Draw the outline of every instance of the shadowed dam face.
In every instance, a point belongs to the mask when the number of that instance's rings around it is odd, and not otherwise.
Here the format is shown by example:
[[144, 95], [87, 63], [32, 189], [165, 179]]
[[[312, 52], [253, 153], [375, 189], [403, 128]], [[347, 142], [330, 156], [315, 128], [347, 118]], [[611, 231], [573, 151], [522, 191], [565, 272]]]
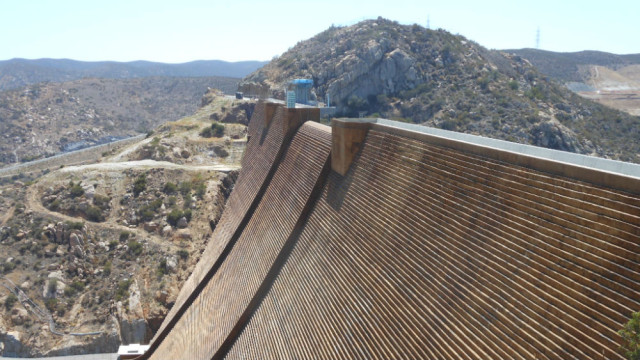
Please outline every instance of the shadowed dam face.
[[[341, 146], [334, 141], [354, 136], [331, 137], [331, 128], [309, 122], [294, 130], [305, 119], [315, 117], [264, 104], [257, 107], [250, 124], [251, 135], [239, 180], [201, 261], [181, 293], [145, 358], [171, 359], [248, 358], [301, 358], [560, 359], [620, 358], [618, 331], [640, 304], [640, 180], [603, 172], [600, 181], [591, 181], [598, 171], [527, 158], [478, 148], [451, 139], [433, 138], [376, 125], [357, 136], [353, 154], [341, 155], [340, 172], [333, 170], [329, 152]], [[612, 185], [623, 182], [625, 191]], [[588, 172], [589, 183], [580, 177]]]

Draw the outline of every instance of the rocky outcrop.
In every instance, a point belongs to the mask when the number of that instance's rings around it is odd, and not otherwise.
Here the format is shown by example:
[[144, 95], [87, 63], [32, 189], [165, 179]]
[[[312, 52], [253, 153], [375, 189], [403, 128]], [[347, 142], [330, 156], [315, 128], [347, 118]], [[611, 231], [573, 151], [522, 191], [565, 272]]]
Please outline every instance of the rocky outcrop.
[[546, 122], [538, 124], [532, 131], [534, 145], [559, 150], [574, 152], [581, 147], [574, 132], [556, 121], [551, 120]]
[[488, 50], [469, 40], [442, 30], [433, 31], [416, 25], [408, 26], [380, 18], [361, 22], [348, 27], [332, 27], [310, 39], [301, 42], [240, 82], [240, 89], [246, 93], [283, 99], [285, 89], [290, 81], [297, 78], [313, 79], [312, 95], [322, 102], [330, 97], [331, 105], [337, 108], [337, 116], [356, 117], [361, 115], [396, 119], [444, 129], [475, 134], [504, 140], [635, 162], [639, 162], [640, 142], [635, 141], [640, 128], [640, 123], [637, 118], [609, 109], [576, 96], [570, 91], [542, 75], [523, 57], [503, 52]]
[[141, 296], [137, 281], [134, 280], [129, 290], [128, 309], [125, 309], [122, 302], [118, 302], [117, 307], [118, 322], [120, 330], [120, 336], [121, 342], [125, 344], [138, 343], [146, 343], [150, 340], [152, 333], [144, 317], [144, 313], [141, 303]]

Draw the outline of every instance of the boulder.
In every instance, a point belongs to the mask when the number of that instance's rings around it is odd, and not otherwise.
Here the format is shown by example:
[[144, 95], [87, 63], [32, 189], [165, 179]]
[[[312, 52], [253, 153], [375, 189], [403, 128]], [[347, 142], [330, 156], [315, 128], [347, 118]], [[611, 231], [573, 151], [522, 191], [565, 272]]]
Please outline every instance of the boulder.
[[144, 225], [144, 229], [149, 232], [156, 232], [160, 225], [155, 222], [151, 221], [152, 222], [146, 223]]
[[166, 267], [169, 272], [173, 272], [176, 270], [178, 261], [177, 262], [177, 258], [174, 256], [170, 256], [165, 259], [166, 261]]
[[[43, 294], [42, 292], [44, 298], [54, 298], [61, 297], [64, 293], [64, 289], [66, 288], [66, 284], [63, 281], [63, 277], [62, 273], [59, 269], [58, 271], [51, 272], [48, 276], [49, 281], [44, 282]], [[55, 288], [51, 288], [49, 285], [53, 279], [57, 279], [55, 281], [56, 285]]]
[[177, 223], [177, 227], [181, 229], [183, 229], [187, 227], [188, 225], [187, 219], [185, 217], [181, 217], [178, 221]]
[[95, 194], [95, 187], [92, 185], [88, 185], [81, 185], [84, 191], [84, 195], [85, 195], [87, 199], [91, 200], [94, 198]]
[[179, 239], [186, 240], [191, 240], [192, 238], [191, 231], [190, 233], [189, 229], [180, 229], [182, 230], [178, 230], [176, 234]]
[[21, 307], [14, 307], [11, 311], [11, 320], [14, 325], [22, 325], [29, 318], [29, 314], [27, 310]]
[[84, 240], [83, 235], [75, 232], [73, 233], [71, 233], [69, 237], [69, 245], [70, 247], [79, 246], [83, 247], [84, 245]]

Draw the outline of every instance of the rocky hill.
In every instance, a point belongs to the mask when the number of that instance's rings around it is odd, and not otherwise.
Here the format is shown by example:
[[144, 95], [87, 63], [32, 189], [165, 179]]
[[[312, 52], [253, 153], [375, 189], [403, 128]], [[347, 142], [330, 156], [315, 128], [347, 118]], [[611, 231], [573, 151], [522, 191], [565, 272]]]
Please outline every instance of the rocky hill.
[[287, 82], [295, 78], [309, 78], [314, 80], [313, 96], [322, 101], [329, 95], [341, 115], [355, 116], [362, 110], [369, 116], [378, 116], [534, 145], [634, 162], [639, 162], [640, 145], [637, 141], [640, 131], [640, 119], [581, 98], [541, 73], [521, 56], [497, 51], [490, 51], [463, 37], [442, 30], [432, 31], [417, 25], [409, 26], [379, 18], [347, 27], [333, 27], [308, 40], [299, 43], [281, 56], [245, 78], [240, 85], [241, 90], [263, 96], [282, 97]]
[[182, 78], [154, 77], [133, 79], [84, 79], [61, 83], [42, 83], [0, 93], [0, 166], [50, 156], [58, 153], [77, 149], [98, 143], [146, 132], [167, 121], [174, 121], [191, 114], [197, 109], [200, 99], [208, 87], [216, 87], [229, 93], [236, 90], [238, 79], [219, 77]]
[[63, 82], [87, 78], [106, 78], [121, 79], [164, 76], [175, 77], [210, 77], [215, 76], [241, 78], [265, 64], [265, 62], [256, 61], [229, 62], [217, 60], [204, 60], [178, 64], [170, 64], [146, 61], [120, 62], [107, 61], [99, 62], [88, 62], [65, 59], [38, 59], [34, 60], [22, 59], [13, 59], [0, 62], [0, 90], [7, 90], [47, 81], [52, 82]]
[[[13, 178], [2, 178], [0, 182], [0, 321], [0, 356], [39, 356], [115, 352], [120, 343], [136, 343], [148, 341], [160, 324], [175, 301], [178, 292], [198, 261], [215, 228], [236, 179], [240, 161], [246, 142], [246, 126], [236, 121], [244, 122], [256, 103], [235, 100], [216, 91], [209, 91], [195, 114], [157, 127], [152, 135], [124, 149], [107, 151], [99, 163], [58, 168]], [[209, 129], [218, 129], [209, 137]]]

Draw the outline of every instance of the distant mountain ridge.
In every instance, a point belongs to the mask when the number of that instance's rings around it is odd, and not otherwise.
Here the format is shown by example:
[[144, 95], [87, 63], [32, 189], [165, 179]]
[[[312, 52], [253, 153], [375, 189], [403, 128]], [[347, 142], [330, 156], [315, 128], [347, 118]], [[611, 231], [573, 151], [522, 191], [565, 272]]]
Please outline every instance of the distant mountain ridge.
[[89, 62], [66, 59], [38, 59], [34, 60], [15, 58], [15, 59], [0, 61], [0, 90], [6, 90], [47, 81], [54, 82], [65, 82], [89, 77], [94, 78], [102, 78], [121, 79], [162, 76], [173, 77], [203, 77], [220, 76], [236, 78], [241, 78], [261, 67], [268, 62], [254, 61], [228, 62], [219, 60], [201, 60], [177, 64], [173, 64], [145, 61], [121, 62], [109, 61]]

